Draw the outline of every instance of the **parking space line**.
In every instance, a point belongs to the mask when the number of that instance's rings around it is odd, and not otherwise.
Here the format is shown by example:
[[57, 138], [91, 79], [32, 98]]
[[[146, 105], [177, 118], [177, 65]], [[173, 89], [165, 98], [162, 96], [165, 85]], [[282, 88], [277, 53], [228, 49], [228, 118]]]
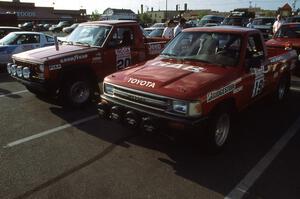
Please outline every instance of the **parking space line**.
[[94, 119], [98, 117], [98, 115], [96, 114], [91, 116], [90, 116], [76, 121], [69, 124], [67, 124], [47, 130], [43, 132], [27, 137], [17, 140], [7, 144], [8, 145], [3, 146], [3, 148], [11, 148], [11, 147], [19, 145], [33, 140], [50, 134], [55, 133], [64, 129], [81, 124]]
[[14, 92], [5, 94], [1, 94], [0, 92], [0, 98], [9, 96], [23, 93], [28, 92], [30, 91], [26, 90], [22, 90], [20, 91]]
[[300, 128], [300, 116], [296, 121], [286, 132], [273, 146], [270, 150], [250, 171], [239, 183], [226, 197], [225, 195], [225, 199], [241, 199], [244, 195], [244, 194], [248, 192], [249, 189], [262, 174], [283, 149], [293, 137], [297, 132]]
[[300, 92], [300, 88], [294, 87], [290, 87], [291, 90]]

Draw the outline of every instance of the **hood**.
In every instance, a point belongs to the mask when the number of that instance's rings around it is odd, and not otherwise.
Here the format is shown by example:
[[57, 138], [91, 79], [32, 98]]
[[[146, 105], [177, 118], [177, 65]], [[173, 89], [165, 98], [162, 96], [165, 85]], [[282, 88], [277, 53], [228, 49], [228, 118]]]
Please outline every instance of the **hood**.
[[56, 59], [62, 58], [68, 56], [85, 53], [96, 50], [96, 48], [93, 48], [85, 46], [65, 45], [59, 45], [59, 50], [57, 51], [54, 46], [45, 47], [32, 50], [13, 55], [13, 58], [17, 60], [21, 60], [34, 62], [43, 63], [46, 61], [50, 61]]
[[105, 82], [114, 84], [142, 91], [184, 100], [194, 100], [198, 97], [204, 95], [215, 87], [217, 88], [223, 85], [224, 81], [229, 81], [223, 78], [233, 77], [235, 75], [225, 75], [228, 73], [234, 74], [233, 67], [224, 67], [204, 64], [197, 62], [172, 60], [159, 57], [138, 67], [133, 67], [113, 74], [105, 78]]
[[272, 47], [278, 47], [285, 48], [287, 44], [287, 43], [291, 43], [294, 47], [300, 48], [300, 39], [294, 38], [296, 39], [288, 38], [275, 38], [268, 40], [266, 43], [267, 46]]

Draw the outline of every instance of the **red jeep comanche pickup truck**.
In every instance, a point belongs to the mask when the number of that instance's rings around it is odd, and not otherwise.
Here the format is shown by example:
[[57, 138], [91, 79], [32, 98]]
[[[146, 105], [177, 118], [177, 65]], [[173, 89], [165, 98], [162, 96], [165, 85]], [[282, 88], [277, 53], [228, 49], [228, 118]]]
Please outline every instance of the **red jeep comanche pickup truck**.
[[58, 49], [53, 46], [25, 52], [13, 55], [13, 59], [14, 63], [9, 63], [7, 66], [8, 73], [27, 87], [29, 91], [36, 93], [47, 93], [59, 97], [70, 105], [77, 106], [84, 105], [92, 97], [94, 93], [99, 93], [98, 88], [98, 83], [103, 81], [105, 76], [125, 67], [152, 59], [159, 54], [166, 44], [167, 40], [151, 38], [147, 38], [143, 35], [143, 31], [140, 26], [136, 21], [119, 20], [113, 20], [111, 21], [105, 21], [89, 22], [81, 24], [68, 36], [68, 41], [58, 46]]
[[212, 150], [220, 150], [226, 144], [229, 133], [232, 113], [240, 111], [255, 101], [269, 94], [274, 94], [274, 98], [279, 101], [283, 100], [287, 95], [290, 84], [290, 73], [296, 62], [296, 54], [295, 50], [287, 51], [280, 49], [266, 48], [262, 35], [258, 30], [244, 28], [220, 26], [221, 27], [197, 28], [187, 29], [172, 40], [158, 57], [141, 65], [123, 70], [110, 75], [104, 79], [102, 100], [98, 105], [98, 112], [101, 117], [109, 116], [113, 120], [125, 122], [128, 126], [141, 127], [147, 131], [154, 131], [162, 125], [173, 127], [196, 127], [201, 124], [209, 124], [206, 130], [208, 143]]

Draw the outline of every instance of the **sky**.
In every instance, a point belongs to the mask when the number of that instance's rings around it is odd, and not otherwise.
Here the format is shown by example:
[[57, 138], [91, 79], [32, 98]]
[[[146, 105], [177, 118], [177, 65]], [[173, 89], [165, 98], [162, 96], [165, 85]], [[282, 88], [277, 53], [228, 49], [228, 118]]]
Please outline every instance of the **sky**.
[[[89, 15], [92, 11], [97, 10], [101, 13], [108, 7], [113, 8], [117, 8], [132, 9], [136, 14], [139, 9], [141, 4], [145, 5], [144, 6], [144, 10], [151, 9], [152, 6], [156, 10], [160, 9], [165, 11], [166, 5], [166, 1], [168, 5], [168, 10], [175, 10], [176, 4], [180, 4], [180, 8], [183, 9], [184, 7], [184, 3], [188, 3], [188, 9], [208, 9], [220, 11], [229, 11], [235, 9], [233, 8], [249, 7], [249, 0], [186, 0], [124, 0], [74, 0], [21, 0], [21, 2], [32, 2], [36, 3], [36, 6], [53, 6], [54, 4], [55, 9], [74, 9], [76, 10], [81, 8], [86, 9]], [[264, 9], [276, 9], [288, 2], [292, 6], [293, 0], [250, 0], [252, 2], [252, 6], [260, 7]], [[296, 8], [300, 8], [300, 1], [297, 1]]]

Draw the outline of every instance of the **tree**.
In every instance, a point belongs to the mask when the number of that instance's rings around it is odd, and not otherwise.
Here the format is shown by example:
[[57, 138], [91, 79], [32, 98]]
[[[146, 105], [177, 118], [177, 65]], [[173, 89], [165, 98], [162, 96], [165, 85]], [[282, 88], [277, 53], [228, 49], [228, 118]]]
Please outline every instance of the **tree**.
[[142, 13], [144, 14], [139, 14], [138, 17], [138, 21], [142, 24], [149, 24], [153, 23], [153, 21], [150, 15], [146, 13]]
[[200, 11], [198, 15], [199, 19], [200, 19], [204, 16], [209, 14], [211, 12], [207, 11]]
[[101, 15], [98, 10], [94, 10], [91, 15], [90, 18], [93, 22], [94, 21], [100, 20], [100, 17]]

